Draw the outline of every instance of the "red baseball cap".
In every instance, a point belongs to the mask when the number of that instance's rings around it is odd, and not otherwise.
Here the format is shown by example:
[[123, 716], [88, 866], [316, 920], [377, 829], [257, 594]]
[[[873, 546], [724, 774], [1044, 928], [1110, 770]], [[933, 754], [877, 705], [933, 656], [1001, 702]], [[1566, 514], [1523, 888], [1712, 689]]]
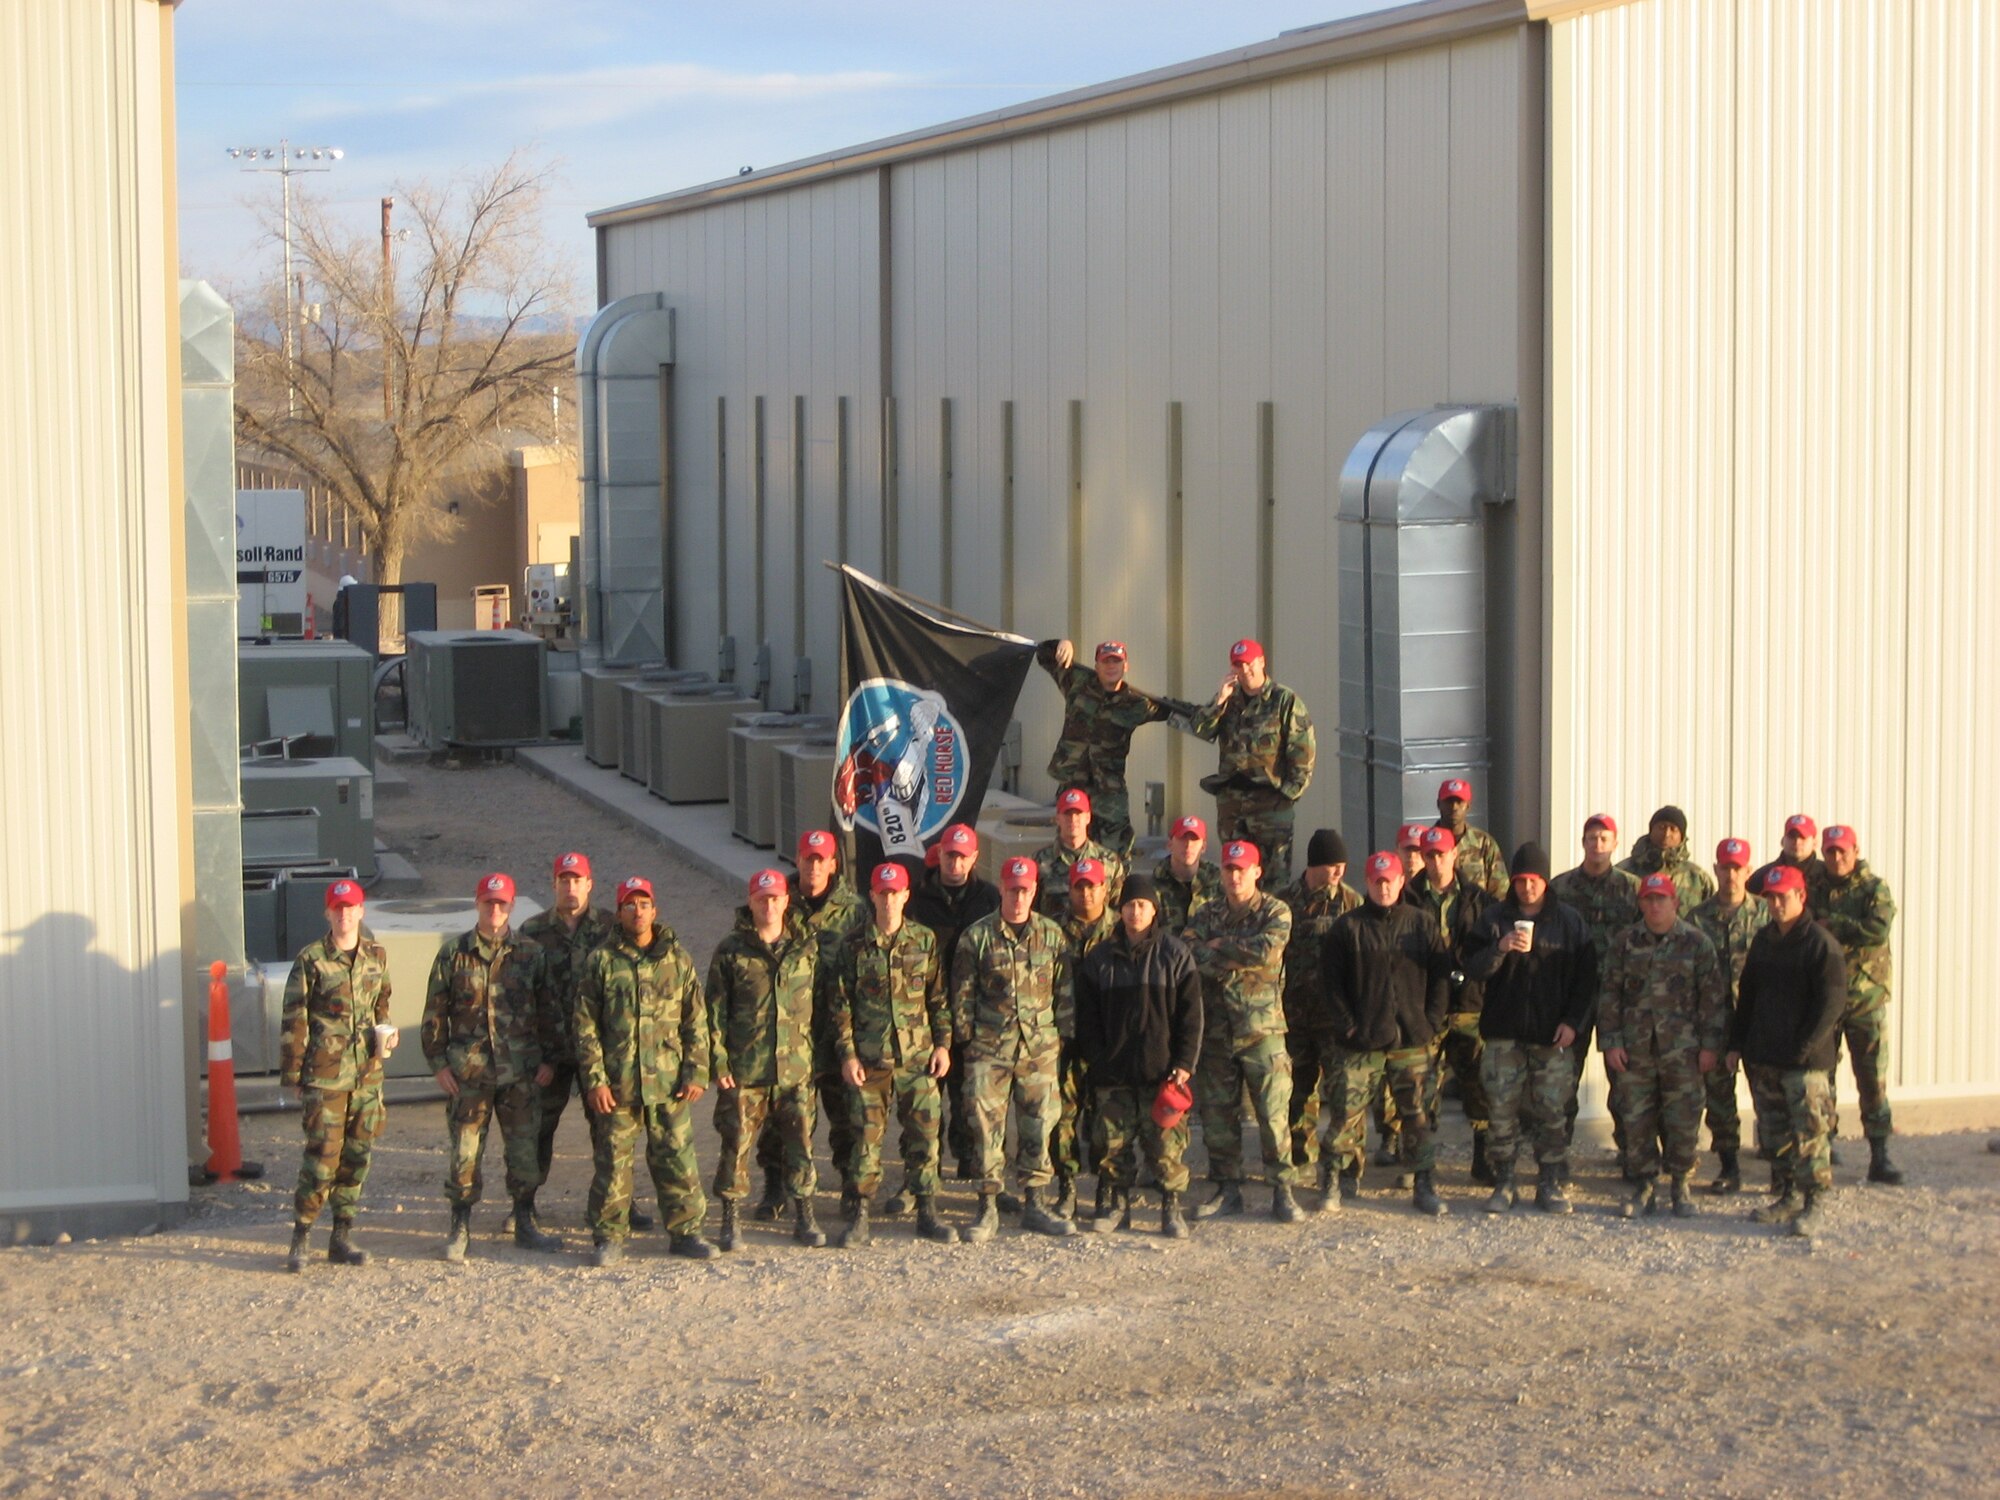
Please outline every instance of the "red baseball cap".
[[566, 874], [577, 875], [587, 879], [593, 874], [588, 856], [580, 852], [568, 852], [558, 857], [554, 862], [553, 873], [556, 878]]
[[1160, 1087], [1152, 1107], [1152, 1114], [1155, 1124], [1162, 1129], [1172, 1129], [1183, 1121], [1193, 1105], [1193, 1095], [1185, 1085], [1169, 1077]]
[[1035, 861], [1024, 857], [1016, 857], [1007, 860], [1002, 864], [1000, 884], [1003, 889], [1033, 888], [1039, 882], [1039, 870]]
[[1787, 818], [1784, 825], [1784, 834], [1801, 836], [1807, 839], [1815, 839], [1818, 835], [1818, 828], [1813, 818], [1804, 814], [1794, 814]]
[[1855, 829], [1849, 825], [1828, 825], [1822, 836], [1822, 846], [1826, 849], [1841, 848], [1851, 851], [1858, 851], [1858, 839]]
[[1221, 864], [1223, 868], [1261, 868], [1261, 853], [1255, 844], [1245, 840], [1235, 840], [1225, 845], [1222, 854]]
[[1404, 824], [1399, 828], [1397, 842], [1399, 849], [1421, 849], [1425, 832], [1428, 825], [1413, 822]]
[[1444, 781], [1439, 788], [1438, 800], [1459, 800], [1469, 804], [1473, 799], [1472, 783], [1463, 778], [1451, 778]]
[[1400, 859], [1395, 852], [1385, 850], [1372, 853], [1365, 864], [1367, 878], [1376, 879], [1401, 874], [1403, 867]]
[[616, 889], [615, 905], [622, 908], [627, 902], [636, 896], [642, 895], [651, 900], [655, 899], [653, 886], [650, 880], [644, 877], [634, 876], [621, 881]]
[[1422, 851], [1431, 853], [1452, 851], [1456, 849], [1457, 842], [1455, 834], [1449, 829], [1437, 826], [1430, 826], [1423, 830], [1420, 841]]
[[1106, 884], [1104, 867], [1098, 859], [1086, 857], [1077, 861], [1072, 867], [1069, 876], [1069, 884], [1073, 887], [1084, 884]]
[[871, 877], [870, 887], [872, 892], [884, 892], [907, 891], [909, 887], [909, 872], [902, 864], [892, 861], [885, 861], [875, 867]]
[[1176, 819], [1170, 829], [1170, 839], [1191, 836], [1206, 839], [1207, 827], [1203, 819], [1196, 815], [1189, 814]]
[[1074, 787], [1066, 789], [1059, 794], [1056, 805], [1057, 814], [1077, 812], [1087, 815], [1091, 813], [1091, 804], [1089, 796], [1083, 789]]
[[1098, 644], [1095, 651], [1096, 658], [1100, 660], [1109, 659], [1126, 660], [1129, 656], [1124, 642], [1113, 640], [1108, 640]]
[[1747, 868], [1751, 862], [1751, 849], [1747, 842], [1739, 838], [1729, 837], [1720, 841], [1716, 847], [1715, 862], [1719, 865], [1737, 868]]
[[962, 822], [946, 827], [935, 848], [976, 856], [980, 844], [975, 828]]
[[837, 858], [837, 843], [832, 834], [824, 830], [809, 830], [800, 834], [797, 844], [797, 856], [801, 859], [809, 855], [831, 859]]
[[336, 880], [328, 885], [325, 892], [324, 903], [326, 909], [331, 910], [338, 908], [363, 906], [365, 898], [364, 893], [359, 883], [349, 880]]
[[1661, 896], [1672, 897], [1678, 900], [1678, 892], [1671, 877], [1661, 872], [1655, 872], [1646, 876], [1642, 881], [1638, 893], [1641, 898], [1652, 896]]
[[1229, 658], [1232, 665], [1241, 664], [1253, 660], [1264, 658], [1266, 654], [1263, 646], [1256, 639], [1244, 638], [1235, 642], [1230, 649]]
[[1773, 895], [1788, 891], [1805, 892], [1806, 886], [1803, 872], [1795, 866], [1774, 865], [1767, 872], [1763, 880], [1761, 895]]
[[1608, 813], [1599, 812], [1591, 814], [1584, 822], [1583, 830], [1586, 834], [1595, 826], [1600, 826], [1614, 835], [1614, 839], [1618, 834], [1618, 826], [1614, 817]]
[[787, 894], [789, 889], [787, 877], [783, 872], [773, 867], [758, 871], [748, 881], [748, 893], [751, 897], [776, 894]]
[[515, 884], [511, 877], [503, 873], [493, 872], [479, 880], [475, 894], [476, 902], [495, 901], [513, 902], [516, 894]]

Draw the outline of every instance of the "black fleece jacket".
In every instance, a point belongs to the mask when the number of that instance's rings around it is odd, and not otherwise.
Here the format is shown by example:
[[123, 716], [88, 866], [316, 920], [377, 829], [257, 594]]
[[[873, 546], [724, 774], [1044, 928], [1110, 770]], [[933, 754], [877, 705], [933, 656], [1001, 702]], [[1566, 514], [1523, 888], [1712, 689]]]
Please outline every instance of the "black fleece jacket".
[[[1482, 1037], [1544, 1046], [1553, 1045], [1558, 1026], [1567, 1025], [1580, 1035], [1594, 1015], [1599, 991], [1599, 968], [1589, 929], [1580, 913], [1549, 894], [1536, 915], [1526, 916], [1511, 893], [1488, 908], [1471, 935], [1465, 957], [1465, 972], [1484, 986], [1480, 1028]], [[1532, 947], [1528, 953], [1502, 952], [1497, 944], [1521, 919], [1534, 923]]]
[[1803, 917], [1785, 934], [1774, 921], [1759, 929], [1752, 941], [1740, 981], [1730, 1045], [1748, 1063], [1792, 1070], [1833, 1069], [1836, 1061], [1835, 1034], [1847, 1000], [1847, 970], [1841, 946], [1822, 925]]
[[1384, 907], [1371, 900], [1336, 921], [1323, 943], [1322, 968], [1336, 1036], [1344, 1047], [1358, 1051], [1377, 1051], [1430, 1045], [1449, 1010], [1452, 960], [1433, 913], [1407, 903]]
[[1178, 938], [1156, 926], [1134, 943], [1120, 922], [1111, 937], [1095, 946], [1077, 962], [1074, 972], [1076, 1012], [1075, 1047], [1087, 1065], [1092, 1086], [1153, 1088], [1174, 1068], [1193, 1073], [1202, 1041], [1203, 1009], [1200, 976], [1188, 947]]

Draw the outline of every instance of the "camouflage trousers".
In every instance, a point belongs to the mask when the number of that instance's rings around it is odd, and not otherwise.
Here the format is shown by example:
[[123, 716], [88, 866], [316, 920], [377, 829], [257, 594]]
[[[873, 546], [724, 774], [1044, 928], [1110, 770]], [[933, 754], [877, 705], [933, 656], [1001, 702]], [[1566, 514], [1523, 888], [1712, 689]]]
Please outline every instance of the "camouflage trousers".
[[1272, 1035], [1259, 1039], [1244, 1050], [1234, 1052], [1226, 1035], [1212, 1045], [1205, 1039], [1194, 1079], [1194, 1090], [1208, 1162], [1208, 1178], [1215, 1183], [1235, 1183], [1244, 1180], [1241, 1105], [1246, 1086], [1257, 1121], [1264, 1163], [1273, 1185], [1294, 1183], [1297, 1174], [1290, 1158], [1289, 1119], [1291, 1089], [1291, 1061], [1280, 1036]]
[[560, 1120], [571, 1099], [577, 1092], [578, 1069], [573, 1062], [554, 1064], [550, 1083], [540, 1088], [540, 1119], [537, 1142], [537, 1158], [542, 1181], [546, 1182], [553, 1159], [553, 1147]]
[[851, 1191], [868, 1200], [878, 1191], [882, 1174], [882, 1151], [891, 1107], [897, 1116], [906, 1191], [921, 1195], [935, 1194], [939, 1187], [939, 1138], [942, 1112], [939, 1085], [923, 1068], [900, 1066], [867, 1067], [862, 1085], [848, 1087]]
[[1151, 1111], [1156, 1090], [1119, 1086], [1092, 1089], [1095, 1160], [1099, 1181], [1128, 1189], [1135, 1183], [1134, 1148], [1135, 1141], [1162, 1190], [1185, 1193], [1190, 1180], [1185, 1158], [1190, 1136], [1187, 1120], [1164, 1130], [1155, 1122]]
[[1324, 1149], [1340, 1172], [1360, 1173], [1365, 1164], [1366, 1123], [1369, 1104], [1385, 1082], [1394, 1100], [1399, 1124], [1399, 1158], [1406, 1169], [1422, 1172], [1435, 1170], [1435, 1150], [1424, 1102], [1433, 1074], [1431, 1047], [1426, 1046], [1380, 1051], [1355, 1051], [1336, 1047], [1328, 1074], [1328, 1092], [1332, 1118]]
[[1623, 1164], [1629, 1179], [1649, 1182], [1659, 1175], [1663, 1158], [1666, 1171], [1677, 1178], [1693, 1171], [1698, 1151], [1702, 1112], [1706, 1094], [1696, 1046], [1660, 1047], [1651, 1044], [1627, 1048], [1627, 1068], [1610, 1074], [1612, 1107], [1625, 1126]]
[[1087, 1065], [1068, 1042], [1064, 1042], [1058, 1064], [1060, 1113], [1051, 1137], [1050, 1153], [1053, 1170], [1060, 1177], [1073, 1179], [1092, 1169], [1091, 1162], [1086, 1159], [1095, 1136], [1094, 1121], [1094, 1099], [1087, 1082]]
[[336, 1222], [352, 1218], [369, 1170], [372, 1146], [387, 1122], [379, 1070], [374, 1081], [351, 1091], [325, 1091], [308, 1085], [300, 1091], [305, 1145], [295, 1197], [295, 1220], [308, 1225], [315, 1221], [322, 1207], [330, 1200]]
[[587, 1203], [587, 1222], [596, 1243], [624, 1241], [629, 1233], [634, 1145], [642, 1131], [645, 1137], [645, 1158], [666, 1231], [676, 1234], [698, 1230], [708, 1208], [700, 1186], [694, 1146], [693, 1106], [685, 1101], [658, 1105], [616, 1104], [607, 1115], [593, 1117], [593, 1179]]
[[1479, 1013], [1460, 1013], [1449, 1014], [1446, 1028], [1439, 1035], [1432, 1057], [1432, 1065], [1424, 1101], [1425, 1113], [1434, 1127], [1437, 1120], [1444, 1071], [1447, 1067], [1459, 1083], [1461, 1106], [1475, 1133], [1488, 1129], [1489, 1111], [1481, 1073], [1483, 1046], [1479, 1031]]
[[1217, 810], [1216, 831], [1218, 841], [1245, 840], [1257, 846], [1262, 858], [1261, 889], [1276, 892], [1290, 882], [1295, 815], [1295, 804], [1274, 790], [1244, 791], [1227, 790], [1215, 793]]
[[817, 1188], [812, 1145], [815, 1120], [814, 1086], [810, 1081], [791, 1087], [741, 1087], [717, 1091], [714, 1121], [721, 1145], [712, 1191], [720, 1200], [742, 1200], [749, 1191], [749, 1162], [767, 1120], [774, 1120], [782, 1142], [784, 1183], [789, 1198], [809, 1197]]
[[1728, 1066], [1725, 1060], [1719, 1058], [1717, 1064], [1704, 1078], [1705, 1114], [1712, 1148], [1719, 1153], [1740, 1151], [1741, 1131], [1736, 1069]]
[[1129, 789], [1122, 782], [1114, 787], [1090, 785], [1086, 789], [1091, 801], [1092, 813], [1090, 836], [1094, 841], [1122, 856], [1129, 857], [1135, 841], [1135, 830], [1130, 821]]
[[1838, 1076], [1840, 1043], [1844, 1043], [1850, 1061], [1859, 1102], [1864, 1136], [1870, 1141], [1887, 1140], [1893, 1132], [1893, 1118], [1888, 1098], [1889, 1052], [1888, 1006], [1886, 1000], [1872, 996], [1859, 1002], [1851, 1001], [1837, 1032], [1835, 1066], [1827, 1075], [1829, 1087], [1829, 1130], [1832, 1137], [1839, 1136]]
[[449, 1153], [445, 1195], [453, 1207], [469, 1207], [481, 1201], [483, 1186], [482, 1160], [490, 1125], [498, 1119], [506, 1167], [505, 1183], [511, 1202], [537, 1190], [545, 1178], [539, 1162], [540, 1090], [530, 1077], [502, 1086], [461, 1083], [457, 1097], [446, 1101]]
[[1288, 1030], [1284, 1041], [1292, 1070], [1292, 1088], [1288, 1110], [1290, 1158], [1295, 1167], [1312, 1167], [1319, 1161], [1322, 1108], [1329, 1090], [1328, 1077], [1334, 1067], [1337, 1050], [1331, 1030]]
[[1569, 1138], [1564, 1114], [1574, 1103], [1577, 1075], [1570, 1049], [1485, 1038], [1480, 1072], [1489, 1110], [1489, 1159], [1496, 1172], [1513, 1170], [1523, 1115], [1532, 1131], [1535, 1160], [1542, 1166], [1562, 1166], [1566, 1161]]
[[1014, 1060], [976, 1059], [969, 1061], [965, 1089], [971, 1108], [976, 1163], [982, 1191], [997, 1193], [1003, 1185], [1007, 1115], [1010, 1101], [1016, 1113], [1018, 1132], [1016, 1171], [1021, 1188], [1041, 1188], [1052, 1180], [1048, 1143], [1061, 1110], [1058, 1054], [1051, 1049], [1033, 1056], [1023, 1055]]
[[965, 1061], [957, 1048], [951, 1052], [949, 1068], [942, 1082], [945, 1108], [945, 1143], [955, 1164], [965, 1168], [976, 1162], [976, 1149], [974, 1144], [970, 1105], [965, 1095]]
[[[849, 1189], [853, 1143], [848, 1101], [848, 1087], [837, 1070], [818, 1075], [814, 1080], [819, 1102], [818, 1114], [827, 1119], [830, 1157], [841, 1182], [843, 1193]], [[756, 1159], [760, 1170], [768, 1176], [782, 1176], [785, 1169], [784, 1146], [775, 1114], [767, 1114], [757, 1136]]]
[[1829, 1151], [1832, 1093], [1830, 1077], [1826, 1072], [1744, 1063], [1758, 1122], [1759, 1139], [1771, 1147], [1776, 1181], [1802, 1190], [1832, 1188], [1832, 1177]]

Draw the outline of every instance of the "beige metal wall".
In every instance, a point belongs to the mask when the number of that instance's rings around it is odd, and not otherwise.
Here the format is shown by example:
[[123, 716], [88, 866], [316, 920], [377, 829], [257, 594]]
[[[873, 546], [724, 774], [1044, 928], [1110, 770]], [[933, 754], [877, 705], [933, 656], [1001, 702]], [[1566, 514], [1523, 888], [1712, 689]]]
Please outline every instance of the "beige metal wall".
[[17, 545], [12, 581], [0, 596], [0, 817], [7, 853], [0, 865], [0, 1239], [67, 1229], [135, 1228], [170, 1216], [187, 1195], [180, 936], [185, 839], [185, 748], [176, 691], [177, 592], [182, 588], [173, 424], [178, 405], [175, 260], [171, 237], [169, 14], [149, 0], [79, 0], [77, 4], [0, 6], [0, 179], [8, 184], [8, 211], [0, 220], [0, 263], [8, 268], [0, 325], [11, 373], [0, 389], [0, 466]]
[[2000, 1092], [2000, 1039], [1980, 881], [1966, 878], [1954, 846], [1980, 842], [1984, 783], [2000, 749], [2000, 691], [1980, 656], [2000, 634], [2000, 539], [1995, 516], [2000, 368], [2000, 4], [1970, 0], [1644, 0], [1551, 27], [1551, 608], [1549, 800], [1560, 847], [1593, 809], [1616, 811], [1635, 832], [1659, 802], [1682, 803], [1699, 845], [1736, 832], [1768, 856], [1788, 812], [1856, 825], [1866, 859], [1891, 882], [1899, 902], [1896, 1077], [1903, 1098]]
[[[791, 640], [791, 398], [807, 397], [807, 636], [824, 706], [832, 696], [836, 632], [830, 576], [834, 397], [851, 401], [852, 561], [882, 571], [879, 394], [895, 397], [898, 581], [913, 592], [1034, 637], [1125, 638], [1139, 683], [1206, 698], [1224, 673], [1229, 641], [1259, 629], [1260, 402], [1272, 402], [1270, 495], [1274, 507], [1272, 665], [1322, 723], [1324, 767], [1301, 813], [1306, 827], [1332, 819], [1337, 805], [1336, 493], [1340, 462], [1368, 425], [1392, 411], [1440, 402], [1516, 400], [1542, 351], [1524, 348], [1519, 319], [1524, 196], [1535, 167], [1525, 92], [1540, 65], [1534, 32], [1518, 27], [960, 149], [805, 186], [604, 228], [605, 299], [664, 290], [677, 311], [678, 628], [685, 665], [710, 665], [714, 637], [716, 397], [727, 397], [728, 620], [740, 643], [753, 639], [754, 399], [763, 397], [767, 622], [784, 703]], [[1185, 622], [1169, 637], [1169, 412], [1181, 410]], [[1022, 697], [1029, 791], [1053, 795], [1043, 771], [1059, 721], [1057, 695], [1038, 675]], [[1015, 590], [1003, 597], [1004, 402], [1012, 402]], [[1210, 808], [1193, 783], [1214, 765], [1210, 748], [1185, 739], [1169, 810]], [[1137, 739], [1133, 783], [1165, 777], [1172, 735], [1151, 729]], [[1072, 546], [1072, 464], [1081, 480], [1080, 546]], [[1071, 402], [1080, 402], [1080, 454], [1072, 443]]]

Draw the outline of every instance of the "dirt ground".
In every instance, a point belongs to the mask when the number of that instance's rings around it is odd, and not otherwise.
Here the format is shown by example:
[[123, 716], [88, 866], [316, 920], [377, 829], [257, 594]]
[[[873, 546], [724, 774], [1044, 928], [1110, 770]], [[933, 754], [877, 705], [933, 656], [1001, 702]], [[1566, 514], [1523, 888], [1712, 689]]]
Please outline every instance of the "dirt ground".
[[[566, 1115], [544, 1208], [568, 1249], [549, 1258], [502, 1240], [497, 1142], [470, 1260], [442, 1263], [444, 1132], [436, 1103], [394, 1105], [357, 1222], [371, 1266], [281, 1271], [299, 1130], [292, 1113], [245, 1117], [245, 1151], [270, 1165], [267, 1181], [199, 1190], [187, 1224], [151, 1238], [0, 1251], [0, 1494], [262, 1494], [326, 1488], [535, 1495], [601, 1490], [832, 1496], [885, 1494], [1854, 1495], [2000, 1495], [2000, 1392], [1991, 1331], [2000, 1319], [2000, 1162], [1980, 1132], [1901, 1141], [1907, 1187], [1860, 1187], [1854, 1142], [1816, 1241], [1780, 1239], [1745, 1218], [1756, 1197], [1704, 1198], [1700, 1219], [1622, 1221], [1610, 1213], [1616, 1173], [1603, 1151], [1583, 1153], [1574, 1218], [1480, 1213], [1461, 1119], [1448, 1106], [1441, 1180], [1451, 1215], [1420, 1221], [1378, 1170], [1358, 1204], [1294, 1228], [1269, 1222], [1256, 1187], [1250, 1217], [1201, 1224], [1180, 1244], [1139, 1231], [1052, 1241], [1007, 1228], [987, 1247], [932, 1245], [889, 1223], [867, 1251], [806, 1251], [761, 1225], [738, 1254], [702, 1265], [668, 1258], [656, 1233], [615, 1270], [588, 1269], [581, 1216], [590, 1163], [582, 1119]], [[416, 860], [434, 890], [466, 888], [484, 868], [510, 868], [534, 891], [557, 848], [590, 850], [603, 888], [630, 871], [654, 875], [669, 918], [702, 961], [727, 924], [736, 893], [678, 865], [656, 845], [516, 768], [416, 769], [412, 797], [382, 802], [382, 836]], [[699, 1146], [705, 1175], [716, 1157], [705, 1100]], [[972, 1199], [955, 1184], [945, 1208], [962, 1221]]]

